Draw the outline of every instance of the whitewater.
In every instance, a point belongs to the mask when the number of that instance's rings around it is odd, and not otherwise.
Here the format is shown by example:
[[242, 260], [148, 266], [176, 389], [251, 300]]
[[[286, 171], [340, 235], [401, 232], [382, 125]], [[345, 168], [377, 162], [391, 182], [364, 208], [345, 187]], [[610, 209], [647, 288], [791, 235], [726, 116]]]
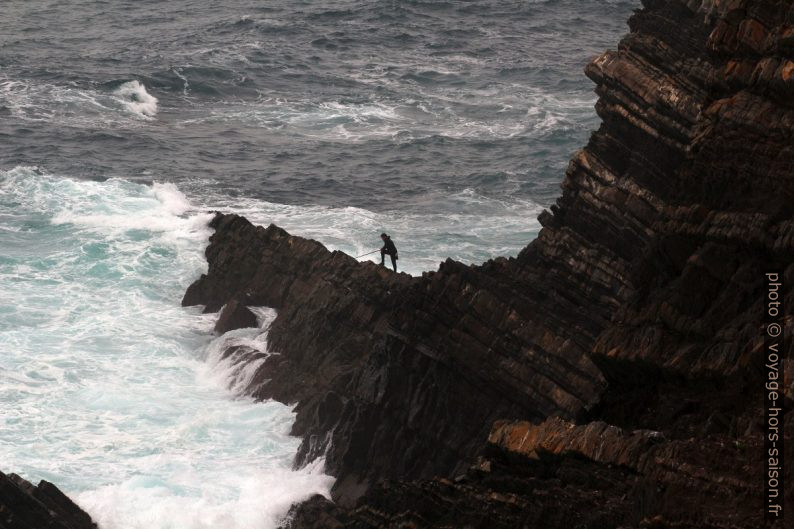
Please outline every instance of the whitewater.
[[507, 203], [482, 197], [469, 190], [447, 199], [458, 203], [460, 214], [420, 214], [393, 211], [376, 212], [354, 207], [300, 207], [224, 195], [188, 198], [172, 183], [143, 184], [119, 178], [94, 181], [50, 174], [36, 167], [17, 167], [0, 173], [0, 398], [5, 410], [0, 419], [0, 459], [6, 468], [32, 479], [49, 479], [69, 494], [105, 529], [276, 528], [292, 504], [316, 494], [328, 495], [334, 479], [324, 474], [322, 459], [296, 471], [291, 465], [300, 440], [288, 435], [294, 418], [289, 406], [274, 402], [255, 402], [240, 393], [259, 364], [250, 364], [243, 370], [222, 360], [226, 346], [244, 344], [268, 355], [267, 326], [276, 314], [268, 308], [256, 308], [260, 328], [237, 330], [215, 338], [211, 332], [217, 315], [201, 313], [200, 308], [182, 308], [179, 303], [186, 287], [207, 269], [203, 254], [211, 234], [208, 223], [216, 209], [242, 214], [259, 224], [275, 223], [355, 256], [371, 250], [385, 226], [415, 235], [401, 246], [405, 252], [399, 264], [414, 276], [435, 268], [448, 255], [473, 263], [500, 252], [514, 251], [540, 227], [534, 219], [539, 209], [533, 202]]
[[209, 213], [195, 211], [173, 184], [142, 185], [114, 178], [100, 183], [43, 174], [35, 168], [23, 167], [0, 173], [0, 345], [0, 403], [0, 459], [5, 467], [30, 478], [51, 480], [73, 497], [105, 529], [275, 528], [292, 503], [316, 493], [327, 494], [333, 479], [322, 473], [322, 460], [307, 468], [292, 471], [292, 459], [300, 441], [288, 435], [294, 417], [289, 407], [275, 402], [256, 403], [236, 393], [246, 377], [219, 360], [224, 340], [242, 340], [266, 352], [266, 325], [273, 316], [262, 310], [262, 328], [237, 331], [231, 336], [212, 338], [214, 316], [178, 306], [185, 287], [206, 268], [202, 252], [207, 243]]

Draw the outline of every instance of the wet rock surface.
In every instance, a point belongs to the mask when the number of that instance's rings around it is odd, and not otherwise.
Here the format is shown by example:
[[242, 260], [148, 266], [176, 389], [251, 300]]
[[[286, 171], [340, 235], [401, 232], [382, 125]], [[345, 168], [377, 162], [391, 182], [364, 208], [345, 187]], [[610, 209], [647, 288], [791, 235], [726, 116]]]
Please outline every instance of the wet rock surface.
[[89, 515], [82, 510], [54, 485], [43, 480], [36, 486], [15, 474], [5, 474], [0, 471], [0, 529], [94, 529], [98, 528], [92, 521]]
[[[279, 310], [268, 337], [274, 355], [261, 368], [248, 390], [253, 396], [298, 404], [294, 434], [304, 437], [296, 464], [325, 455], [329, 472], [338, 477], [331, 502], [317, 497], [293, 509], [292, 527], [568, 527], [758, 527], [762, 525], [763, 272], [779, 269], [785, 286], [785, 331], [791, 337], [794, 270], [794, 8], [789, 1], [645, 0], [617, 49], [595, 58], [585, 71], [595, 83], [602, 126], [570, 162], [559, 201], [540, 217], [544, 230], [518, 256], [471, 267], [447, 260], [437, 271], [415, 279], [342, 254], [274, 227], [255, 227], [239, 216], [217, 215], [207, 256], [210, 271], [187, 290], [183, 304], [202, 304], [211, 312], [238, 298]], [[794, 453], [792, 413], [783, 419], [790, 453]], [[785, 394], [792, 410], [792, 366], [788, 362]], [[791, 511], [794, 477], [789, 464], [786, 495]]]

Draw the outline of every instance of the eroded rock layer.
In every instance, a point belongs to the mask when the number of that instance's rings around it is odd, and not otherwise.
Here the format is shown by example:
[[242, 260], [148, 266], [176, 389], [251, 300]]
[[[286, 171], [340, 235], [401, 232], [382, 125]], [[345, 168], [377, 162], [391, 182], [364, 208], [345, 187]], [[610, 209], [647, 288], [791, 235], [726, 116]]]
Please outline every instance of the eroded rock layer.
[[[291, 236], [277, 227], [257, 228], [238, 216], [217, 215], [208, 252], [209, 272], [188, 289], [184, 301], [214, 311], [231, 302], [273, 307], [279, 311], [268, 338], [275, 355], [262, 365], [249, 390], [254, 396], [298, 403], [294, 432], [304, 438], [297, 464], [325, 454], [329, 472], [338, 477], [333, 493], [336, 505], [317, 497], [294, 511], [293, 527], [756, 527], [762, 524], [762, 334], [764, 271], [780, 270], [784, 285], [786, 331], [791, 337], [794, 275], [794, 4], [781, 0], [644, 0], [619, 48], [595, 58], [585, 71], [595, 82], [602, 125], [569, 164], [559, 201], [540, 217], [544, 229], [518, 256], [471, 267], [447, 260], [437, 271], [415, 279], [326, 250], [321, 244]], [[792, 409], [792, 366], [787, 365], [786, 396]], [[790, 412], [784, 419], [790, 450], [793, 425]], [[789, 465], [786, 494], [791, 502], [794, 480]]]

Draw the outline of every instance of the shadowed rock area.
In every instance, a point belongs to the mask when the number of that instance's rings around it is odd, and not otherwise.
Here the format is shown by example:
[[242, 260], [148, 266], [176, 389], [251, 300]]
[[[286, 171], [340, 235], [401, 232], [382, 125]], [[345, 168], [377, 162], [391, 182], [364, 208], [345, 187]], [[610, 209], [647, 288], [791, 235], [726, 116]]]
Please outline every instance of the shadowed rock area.
[[[539, 217], [545, 228], [518, 256], [471, 267], [448, 260], [436, 271], [415, 279], [347, 256], [274, 227], [255, 227], [241, 217], [217, 214], [207, 255], [209, 272], [189, 288], [182, 303], [217, 311], [232, 302], [278, 309], [268, 337], [272, 352], [249, 386], [250, 395], [298, 404], [293, 433], [303, 438], [296, 465], [324, 455], [328, 472], [337, 477], [332, 503], [318, 496], [292, 510], [293, 528], [479, 527], [486, 528], [644, 527], [648, 528], [757, 527], [763, 525], [763, 355], [764, 272], [778, 269], [784, 285], [785, 331], [791, 337], [794, 275], [794, 4], [780, 0], [645, 0], [617, 49], [595, 58], [585, 71], [595, 83], [602, 126], [570, 162], [557, 203]], [[787, 411], [792, 409], [794, 367], [784, 364]], [[794, 476], [789, 462], [785, 482], [789, 516], [794, 508]], [[794, 422], [789, 411], [783, 420], [788, 452], [793, 453]]]
[[[298, 403], [294, 434], [304, 436], [298, 463], [326, 455], [328, 469], [339, 478], [333, 492], [340, 501], [352, 501], [380, 477], [428, 477], [463, 470], [472, 460], [496, 419], [540, 418], [553, 414], [571, 418], [594, 406], [605, 382], [576, 339], [576, 334], [591, 334], [587, 329], [554, 326], [546, 321], [557, 318], [595, 327], [606, 322], [597, 312], [585, 313], [555, 291], [534, 287], [538, 282], [531, 267], [524, 277], [516, 260], [498, 260], [476, 268], [447, 260], [437, 272], [418, 278], [393, 273], [372, 263], [359, 263], [341, 252], [330, 252], [318, 243], [291, 236], [277, 227], [255, 227], [242, 217], [217, 215], [211, 224], [216, 230], [207, 251], [210, 272], [188, 288], [183, 304], [203, 304], [211, 312], [242, 296], [249, 305], [274, 307], [279, 312], [267, 336], [271, 350], [278, 353], [261, 366], [249, 389], [252, 396]], [[538, 298], [555, 299], [556, 310], [544, 310]]]
[[5, 474], [0, 471], [0, 529], [96, 529], [97, 525], [93, 523], [89, 515], [82, 510], [56, 487], [52, 484], [43, 480], [36, 486], [15, 474]]

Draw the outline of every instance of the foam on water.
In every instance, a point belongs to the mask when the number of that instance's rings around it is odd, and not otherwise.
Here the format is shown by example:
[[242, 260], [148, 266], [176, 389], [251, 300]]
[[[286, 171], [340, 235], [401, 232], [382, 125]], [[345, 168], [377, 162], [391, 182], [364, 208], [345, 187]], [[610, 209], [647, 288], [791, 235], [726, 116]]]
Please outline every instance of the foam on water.
[[113, 93], [121, 100], [123, 105], [131, 112], [145, 118], [150, 118], [156, 115], [158, 100], [147, 92], [145, 87], [138, 80], [133, 80], [120, 85]]
[[[574, 128], [579, 125], [573, 118], [591, 114], [594, 97], [584, 98], [577, 94], [550, 94], [538, 88], [510, 85], [475, 91], [462, 95], [456, 91], [437, 86], [431, 89], [420, 86], [414, 87], [413, 97], [394, 100], [380, 98], [365, 102], [337, 100], [323, 101], [264, 97], [253, 103], [232, 102], [216, 106], [211, 112], [180, 122], [180, 128], [209, 123], [241, 123], [284, 134], [314, 139], [359, 142], [381, 138], [396, 138], [404, 141], [437, 136], [460, 139], [506, 139], [520, 135], [543, 136], [551, 132]], [[365, 73], [357, 75], [357, 81], [368, 82], [369, 77]], [[376, 75], [373, 82], [384, 83]]]
[[[249, 307], [257, 316], [259, 328], [251, 328], [239, 329], [226, 333], [218, 339], [212, 341], [206, 351], [205, 369], [203, 371], [204, 378], [218, 385], [224, 386], [237, 395], [242, 395], [246, 390], [250, 391], [252, 379], [258, 369], [272, 353], [267, 348], [267, 330], [276, 316], [276, 311], [267, 307]], [[226, 352], [230, 350], [234, 350], [230, 355]]]
[[5, 404], [0, 419], [0, 462], [31, 480], [47, 479], [60, 485], [106, 529], [169, 528], [177, 529], [274, 527], [292, 503], [315, 493], [327, 494], [333, 480], [322, 473], [322, 462], [294, 472], [290, 465], [300, 440], [287, 435], [295, 416], [288, 407], [273, 402], [257, 403], [234, 396], [247, 375], [223, 364], [217, 355], [224, 341], [237, 340], [266, 350], [266, 324], [272, 313], [263, 312], [262, 328], [242, 330], [213, 340], [209, 337], [214, 318], [177, 304], [186, 286], [206, 267], [202, 254], [208, 235], [209, 214], [196, 212], [172, 184], [146, 186], [119, 179], [97, 182], [49, 176], [31, 167], [0, 172], [0, 224], [11, 229], [0, 231], [0, 400]]
[[54, 84], [15, 79], [0, 79], [0, 106], [6, 106], [13, 116], [29, 121], [57, 123], [75, 127], [93, 127], [134, 126], [142, 121], [151, 121], [158, 112], [158, 100], [147, 92], [146, 87], [136, 80], [123, 83], [111, 92], [83, 87], [73, 84]]

